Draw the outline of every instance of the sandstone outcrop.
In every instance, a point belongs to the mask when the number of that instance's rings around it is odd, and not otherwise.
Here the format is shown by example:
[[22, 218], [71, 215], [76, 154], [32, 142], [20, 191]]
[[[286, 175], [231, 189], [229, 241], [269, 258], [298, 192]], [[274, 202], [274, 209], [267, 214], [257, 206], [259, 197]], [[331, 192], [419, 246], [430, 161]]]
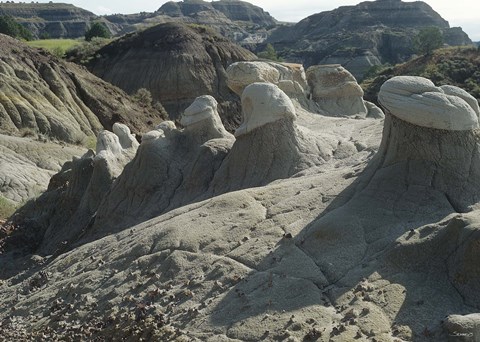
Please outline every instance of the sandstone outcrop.
[[180, 120], [184, 130], [176, 129], [172, 122], [164, 122], [158, 129], [161, 133], [150, 132], [142, 143], [134, 160], [129, 164], [99, 208], [95, 223], [91, 229], [90, 236], [106, 235], [144, 221], [180, 206], [197, 201], [205, 197], [211, 181], [234, 142], [234, 137], [224, 129], [217, 111], [217, 101], [212, 97], [207, 95], [199, 97], [185, 110]]
[[237, 62], [230, 65], [227, 69], [227, 84], [232, 91], [241, 96], [245, 88], [249, 85], [256, 82], [268, 82], [276, 85], [290, 97], [303, 101], [306, 97], [308, 93], [308, 87], [304, 70], [302, 65], [298, 64], [279, 63], [263, 61], [253, 61], [249, 62]]
[[472, 130], [479, 127], [478, 118], [480, 114], [478, 103], [476, 99], [462, 89], [452, 86], [445, 86], [437, 87], [429, 80], [424, 78], [412, 76], [397, 76], [384, 83], [379, 94], [379, 101], [383, 106], [389, 110], [392, 115], [415, 125], [430, 128], [459, 131]]
[[2, 80], [0, 87], [0, 133], [11, 135], [32, 134], [39, 134], [51, 139], [80, 144], [104, 129], [112, 129], [113, 122], [125, 122], [136, 132], [144, 131], [160, 122], [163, 114], [152, 108], [144, 107], [129, 97], [122, 91], [101, 80], [75, 64], [62, 61], [43, 51], [31, 48], [13, 38], [0, 34], [0, 73]]
[[1, 196], [17, 206], [38, 195], [43, 191], [47, 189], [50, 179], [56, 172], [60, 171], [62, 165], [76, 155], [78, 156], [84, 153], [84, 148], [73, 146], [63, 146], [40, 140], [29, 138], [14, 137], [0, 134], [0, 196]]
[[333, 115], [338, 115], [381, 118], [384, 116], [381, 110], [374, 105], [363, 100], [363, 91], [352, 74], [340, 65], [320, 65], [307, 68], [307, 78], [311, 91], [311, 98], [322, 110]]
[[[275, 85], [270, 83], [252, 83], [243, 90], [242, 99], [243, 121], [235, 133], [237, 139], [221, 167], [216, 174], [212, 182], [212, 190], [215, 195], [231, 191], [265, 185], [275, 180], [288, 178], [301, 171], [324, 163], [333, 157], [340, 142], [336, 138], [326, 135], [317, 136], [307, 129], [302, 129], [295, 124], [297, 118], [295, 106], [287, 95]], [[352, 143], [350, 152], [345, 151], [347, 155], [357, 152]]]
[[[210, 95], [215, 97], [219, 103], [219, 113], [227, 129], [233, 129], [239, 120], [240, 112], [238, 97], [227, 88], [226, 81], [226, 74], [225, 70], [229, 64], [242, 60], [251, 60], [256, 57], [250, 52], [234, 44], [228, 40], [203, 27], [193, 26], [177, 23], [168, 23], [155, 26], [144, 31], [127, 36], [97, 51], [100, 57], [91, 62], [89, 69], [99, 77], [118, 86], [131, 94], [135, 92], [140, 88], [148, 88], [155, 101], [160, 100], [172, 119], [177, 119], [196, 97], [203, 95]], [[131, 68], [131, 64], [135, 64], [135, 68]]]

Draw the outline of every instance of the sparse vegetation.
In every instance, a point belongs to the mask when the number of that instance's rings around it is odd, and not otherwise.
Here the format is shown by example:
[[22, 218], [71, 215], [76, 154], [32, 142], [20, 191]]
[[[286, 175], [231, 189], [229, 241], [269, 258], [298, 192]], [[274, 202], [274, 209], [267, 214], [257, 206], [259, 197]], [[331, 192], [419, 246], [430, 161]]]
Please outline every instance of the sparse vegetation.
[[430, 55], [421, 56], [408, 62], [384, 69], [375, 77], [364, 80], [361, 85], [365, 92], [365, 99], [375, 102], [379, 90], [382, 84], [391, 77], [403, 75], [418, 76], [424, 77], [430, 79], [437, 85], [442, 85], [449, 84], [457, 86], [467, 91], [480, 101], [480, 51], [474, 46], [468, 47], [456, 47], [444, 48], [436, 50]]
[[64, 57], [65, 53], [76, 46], [81, 44], [81, 40], [67, 39], [43, 39], [41, 40], [36, 40], [28, 42], [28, 46], [29, 45], [33, 47], [42, 48], [48, 51], [54, 55], [60, 58]]
[[92, 25], [87, 31], [85, 34], [85, 40], [90, 42], [93, 38], [97, 37], [102, 38], [109, 38], [111, 37], [111, 33], [105, 25], [105, 24], [98, 22], [96, 22], [92, 24]]
[[0, 16], [0, 33], [2, 33], [18, 39], [21, 39], [29, 41], [33, 39], [31, 32], [23, 26], [15, 21], [14, 17], [7, 15], [3, 15], [5, 16]]
[[258, 53], [257, 55], [259, 58], [266, 59], [274, 61], [282, 61], [282, 60], [278, 55], [275, 49], [272, 44], [268, 43], [265, 48], [264, 51]]
[[151, 93], [148, 89], [144, 88], [139, 88], [133, 96], [134, 99], [138, 101], [137, 102], [144, 107], [150, 107], [152, 104], [152, 97]]
[[91, 41], [82, 41], [78, 44], [72, 47], [65, 52], [65, 58], [70, 61], [80, 64], [87, 64], [91, 59], [95, 57], [95, 53], [101, 48], [111, 42], [111, 39], [105, 38], [96, 37], [91, 39]]
[[416, 37], [415, 36], [414, 43], [416, 51], [420, 54], [431, 55], [433, 51], [442, 47], [444, 42], [443, 37], [441, 30], [437, 27], [434, 26], [430, 27], [422, 28]]

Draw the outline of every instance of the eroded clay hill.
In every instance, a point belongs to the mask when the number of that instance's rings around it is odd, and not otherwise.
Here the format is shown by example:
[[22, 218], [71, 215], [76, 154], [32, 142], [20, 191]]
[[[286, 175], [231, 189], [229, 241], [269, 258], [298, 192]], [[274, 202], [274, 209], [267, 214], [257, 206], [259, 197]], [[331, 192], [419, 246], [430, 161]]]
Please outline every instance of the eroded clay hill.
[[79, 143], [88, 136], [94, 136], [104, 129], [111, 129], [114, 122], [127, 123], [136, 132], [142, 132], [160, 122], [162, 114], [151, 108], [146, 108], [133, 100], [121, 90], [96, 77], [83, 68], [60, 60], [44, 51], [31, 48], [13, 38], [0, 34], [0, 74], [2, 82], [0, 84], [0, 133], [11, 135], [19, 135], [26, 130], [43, 135], [48, 138], [71, 143]]
[[[246, 85], [242, 93], [243, 122], [232, 137], [221, 125], [213, 97], [201, 96], [181, 115], [183, 130], [167, 121], [146, 135], [139, 147], [125, 125], [114, 125], [114, 132], [102, 132], [96, 150], [69, 164], [51, 180], [57, 187], [46, 193], [63, 210], [73, 196], [82, 204], [74, 207], [91, 219], [86, 229], [52, 253], [54, 242], [73, 237], [59, 219], [70, 220], [71, 211], [49, 214], [50, 224], [38, 237], [37, 255], [19, 257], [19, 246], [10, 245], [0, 261], [10, 267], [2, 270], [0, 289], [0, 331], [5, 338], [162, 340], [193, 341], [479, 341], [480, 247], [479, 176], [480, 168], [479, 103], [461, 88], [436, 85], [420, 77], [395, 77], [384, 84], [378, 98], [385, 111], [385, 120], [362, 115], [309, 113], [274, 83], [258, 82]], [[356, 89], [343, 69], [337, 69], [337, 89]], [[321, 87], [314, 80], [325, 76], [324, 70], [312, 70], [311, 87]], [[337, 103], [358, 103], [356, 91], [339, 99]], [[38, 208], [24, 208], [23, 218], [36, 218]], [[331, 99], [317, 105], [345, 111]], [[91, 185], [108, 178], [109, 190]], [[82, 164], [91, 165], [87, 176], [78, 174]], [[47, 200], [44, 210], [53, 210]]]
[[144, 31], [126, 36], [110, 44], [98, 51], [99, 58], [93, 59], [88, 68], [95, 74], [103, 79], [116, 85], [131, 94], [142, 88], [147, 88], [151, 92], [153, 99], [161, 101], [172, 119], [176, 119], [193, 101], [197, 96], [208, 95], [214, 96], [219, 103], [219, 112], [228, 129], [234, 129], [240, 119], [240, 110], [238, 97], [227, 88], [226, 81], [226, 74], [225, 70], [232, 62], [256, 59], [255, 55], [205, 27], [175, 23], [168, 23], [155, 26]]

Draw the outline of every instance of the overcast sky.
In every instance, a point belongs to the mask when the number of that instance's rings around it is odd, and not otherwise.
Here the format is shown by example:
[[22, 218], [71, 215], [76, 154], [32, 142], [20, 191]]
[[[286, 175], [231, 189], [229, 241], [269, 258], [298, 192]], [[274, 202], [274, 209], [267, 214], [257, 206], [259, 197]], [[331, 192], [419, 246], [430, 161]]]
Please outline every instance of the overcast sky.
[[[312, 14], [327, 10], [331, 10], [343, 5], [354, 5], [360, 2], [360, 0], [278, 0], [251, 0], [249, 2], [259, 6], [268, 12], [278, 20], [296, 22]], [[476, 41], [480, 41], [480, 1], [476, 0], [425, 0], [428, 4], [453, 26], [461, 26], [469, 35], [472, 40]], [[166, 1], [144, 0], [65, 0], [60, 2], [66, 2], [71, 3], [100, 15], [102, 14], [121, 13], [125, 14], [136, 13], [143, 11], [150, 12], [157, 10]], [[39, 0], [39, 2], [49, 2], [49, 0]]]

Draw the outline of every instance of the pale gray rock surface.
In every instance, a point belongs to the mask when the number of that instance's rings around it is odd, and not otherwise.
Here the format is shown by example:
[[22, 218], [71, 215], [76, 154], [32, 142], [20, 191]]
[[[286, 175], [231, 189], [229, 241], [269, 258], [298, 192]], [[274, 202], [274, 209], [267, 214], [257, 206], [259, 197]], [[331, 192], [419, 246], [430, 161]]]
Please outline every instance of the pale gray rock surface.
[[13, 137], [5, 135], [0, 135], [0, 195], [9, 200], [17, 205], [37, 196], [42, 192], [46, 190], [52, 175], [59, 171], [64, 163], [76, 155], [81, 155], [86, 149], [74, 146], [63, 146], [30, 138]]
[[[480, 233], [479, 186], [480, 140], [477, 130], [453, 131], [423, 127], [406, 122], [391, 114], [386, 115], [385, 121], [321, 116], [296, 107], [296, 121], [285, 118], [269, 123], [238, 137], [222, 163], [242, 166], [231, 159], [234, 151], [240, 157], [239, 140], [249, 138], [252, 143], [244, 158], [259, 174], [277, 163], [262, 165], [265, 155], [256, 152], [263, 145], [254, 140], [263, 136], [264, 145], [277, 143], [265, 130], [277, 132], [279, 142], [291, 136], [311, 149], [311, 141], [330, 136], [337, 147], [330, 159], [307, 168], [288, 178], [278, 179], [263, 186], [233, 191], [174, 209], [152, 219], [58, 255], [44, 264], [16, 274], [0, 282], [0, 332], [7, 337], [86, 337], [86, 331], [98, 338], [211, 341], [298, 341], [316, 339], [322, 341], [451, 341], [452, 335], [477, 333], [480, 283], [479, 249]], [[161, 168], [167, 155], [162, 146], [185, 134], [182, 130], [166, 129], [163, 136], [143, 142], [135, 159], [123, 172], [135, 177], [134, 166], [141, 171], [139, 155]], [[139, 191], [152, 188], [148, 182], [143, 189], [138, 181], [123, 185], [123, 192], [139, 193], [137, 209], [156, 203]], [[144, 173], [137, 179], [151, 182], [151, 177]], [[229, 181], [237, 181], [237, 174], [232, 173]], [[299, 139], [299, 130], [309, 139]], [[294, 144], [292, 150], [301, 149]]]
[[126, 165], [135, 155], [138, 144], [131, 134], [129, 128], [122, 124], [114, 124], [114, 129], [119, 135], [106, 131], [100, 132], [97, 139], [96, 153], [90, 150], [80, 157], [75, 157], [72, 161], [65, 163], [60, 171], [51, 178], [46, 192], [29, 202], [17, 212], [12, 219], [15, 224], [27, 230], [19, 238], [25, 240], [25, 247], [32, 245], [41, 253], [45, 255], [60, 252], [66, 249], [84, 233], [83, 231], [94, 217], [102, 199], [109, 190], [113, 182], [121, 173]]
[[204, 198], [213, 177], [235, 140], [234, 136], [225, 130], [217, 110], [217, 102], [212, 96], [206, 95], [197, 98], [185, 111], [182, 115], [180, 121], [184, 128], [183, 130], [177, 129], [172, 122], [165, 122], [158, 126], [157, 131], [148, 133], [142, 141], [138, 152], [133, 161], [126, 168], [100, 206], [95, 222], [90, 230], [90, 239], [94, 236], [105, 235], [144, 221], [180, 206], [197, 201]]
[[466, 316], [458, 315], [452, 315], [448, 316], [444, 323], [445, 328], [449, 335], [449, 341], [454, 342], [458, 342], [462, 341], [467, 342], [474, 342], [480, 340], [480, 312], [475, 314], [465, 315]]
[[337, 63], [333, 65], [320, 65], [312, 66], [306, 70], [307, 80], [310, 87], [312, 100], [317, 104], [320, 109], [332, 115], [354, 116], [363, 117], [371, 116], [372, 117], [383, 117], [381, 110], [371, 103], [367, 105], [363, 98], [363, 91], [351, 73]]
[[429, 80], [424, 78], [413, 76], [398, 76], [389, 80], [382, 85], [378, 98], [380, 103], [393, 115], [403, 120], [422, 127], [456, 131], [471, 130], [479, 127], [478, 119], [479, 113], [478, 103], [475, 98], [459, 88], [452, 86], [437, 87]]

